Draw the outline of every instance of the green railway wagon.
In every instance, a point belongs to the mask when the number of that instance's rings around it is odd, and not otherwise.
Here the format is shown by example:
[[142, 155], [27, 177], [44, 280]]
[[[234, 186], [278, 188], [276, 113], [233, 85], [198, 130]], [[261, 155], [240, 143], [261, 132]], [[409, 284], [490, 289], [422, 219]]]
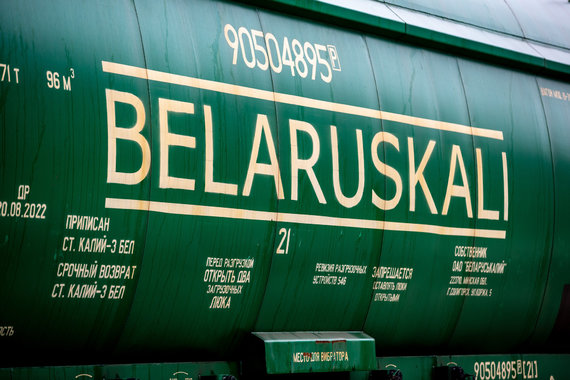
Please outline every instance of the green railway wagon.
[[0, 379], [142, 379], [257, 378], [263, 376], [395, 379], [570, 379], [570, 373], [570, 109], [570, 3], [564, 0], [485, 1], [341, 0], [242, 2], [204, 0], [22, 1], [1, 2], [0, 28]]

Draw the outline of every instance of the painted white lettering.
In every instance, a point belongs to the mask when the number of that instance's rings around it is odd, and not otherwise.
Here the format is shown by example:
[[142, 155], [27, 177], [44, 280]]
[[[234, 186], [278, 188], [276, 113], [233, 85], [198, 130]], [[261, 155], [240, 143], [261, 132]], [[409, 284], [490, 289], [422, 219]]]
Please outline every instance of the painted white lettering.
[[[291, 200], [298, 200], [298, 176], [300, 170], [304, 170], [307, 174], [308, 177], [320, 203], [325, 204], [327, 203], [315, 174], [313, 167], [319, 158], [320, 152], [320, 143], [318, 135], [314, 127], [309, 123], [302, 121], [289, 119], [290, 129], [291, 151]], [[311, 157], [307, 159], [300, 159], [298, 154], [297, 135], [298, 130], [306, 133], [310, 136], [313, 145], [313, 149]]]
[[214, 157], [213, 134], [213, 127], [211, 106], [204, 105], [205, 133], [205, 142], [206, 146], [205, 153], [205, 191], [207, 192], [233, 195], [237, 195], [237, 185], [228, 183], [215, 182], [213, 178], [214, 166]]
[[[453, 145], [452, 150], [450, 168], [446, 193], [442, 213], [443, 215], [447, 215], [450, 203], [451, 197], [461, 197], [465, 199], [467, 214], [469, 218], [473, 217], [470, 194], [468, 184], [467, 176], [465, 167], [460, 148], [458, 145]], [[459, 163], [460, 170], [463, 184], [461, 186], [457, 185], [454, 185], [455, 172], [457, 163]]]
[[365, 179], [363, 150], [362, 131], [356, 128], [356, 133], [358, 157], [358, 186], [355, 195], [351, 197], [346, 197], [342, 192], [340, 184], [338, 140], [336, 127], [331, 124], [331, 141], [333, 180], [333, 184], [335, 195], [340, 204], [348, 208], [353, 207], [359, 203], [363, 196]]
[[[140, 133], [144, 127], [146, 117], [144, 107], [142, 101], [137, 97], [130, 93], [106, 89], [107, 120], [108, 130], [108, 153], [107, 182], [131, 185], [140, 183], [147, 175], [150, 169], [151, 155], [150, 147], [144, 136]], [[116, 139], [129, 140], [138, 144], [142, 152], [141, 166], [137, 171], [132, 173], [118, 172], [116, 166], [116, 155], [117, 151]], [[116, 113], [115, 104], [118, 102], [128, 104], [132, 106], [136, 112], [136, 120], [134, 125], [130, 128], [118, 127], [116, 124]]]
[[409, 176], [410, 208], [411, 213], [415, 211], [416, 197], [416, 189], [417, 183], [419, 183], [426, 199], [431, 213], [436, 215], [438, 212], [423, 173], [435, 146], [436, 142], [434, 140], [430, 140], [417, 170], [415, 168], [415, 160], [414, 143], [412, 137], [408, 137], [409, 167]]
[[484, 210], [484, 195], [483, 172], [483, 168], [481, 149], [476, 147], [477, 174], [478, 193], [477, 191], [478, 199], [478, 203], [477, 207], [478, 211], [478, 218], [482, 219], [499, 220], [499, 211], [491, 210]]
[[195, 183], [194, 179], [172, 177], [168, 175], [169, 161], [169, 146], [177, 146], [189, 148], [196, 148], [196, 142], [195, 137], [170, 133], [168, 130], [168, 113], [173, 112], [190, 114], [194, 114], [194, 105], [191, 103], [161, 98], [159, 98], [159, 119], [160, 141], [160, 163], [159, 188], [172, 188], [190, 190], [194, 190]]
[[[274, 142], [270, 128], [268, 119], [266, 115], [259, 114], [257, 118], [253, 144], [250, 159], [249, 165], [242, 194], [245, 196], [249, 196], [251, 191], [254, 175], [259, 174], [273, 176], [278, 199], [284, 199], [284, 194]], [[265, 142], [269, 151], [270, 164], [257, 163], [260, 146], [262, 133], [265, 137]]]
[[401, 177], [397, 170], [383, 163], [378, 156], [378, 147], [381, 142], [386, 142], [394, 146], [399, 153], [399, 142], [395, 135], [385, 132], [378, 132], [374, 137], [371, 146], [372, 157], [374, 165], [380, 173], [392, 179], [396, 185], [396, 192], [393, 198], [387, 201], [381, 198], [372, 189], [372, 203], [377, 207], [383, 210], [390, 210], [396, 207], [400, 200], [403, 186]]
[[502, 152], [503, 173], [504, 195], [504, 220], [508, 222], [508, 205], [509, 201], [508, 186], [508, 177], [507, 160], [506, 153]]

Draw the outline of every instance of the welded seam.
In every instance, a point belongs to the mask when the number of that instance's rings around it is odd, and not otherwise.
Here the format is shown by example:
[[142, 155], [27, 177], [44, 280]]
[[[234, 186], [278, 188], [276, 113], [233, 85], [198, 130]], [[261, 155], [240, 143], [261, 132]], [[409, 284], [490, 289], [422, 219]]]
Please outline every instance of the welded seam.
[[[553, 199], [552, 204], [553, 208], [552, 219], [552, 236], [549, 261], [547, 273], [548, 273], [544, 289], [536, 319], [535, 326], [529, 334], [527, 340], [531, 340], [535, 333], [541, 318], [542, 312], [544, 307], [546, 294], [550, 283], [552, 262], [554, 254], [555, 241], [556, 221], [556, 179], [554, 167], [554, 159], [550, 129], [546, 112], [544, 101], [541, 94], [540, 97], [549, 143], [549, 148], [552, 176], [552, 187]], [[540, 86], [538, 82], [538, 77], [535, 77], [535, 82], [537, 86], [537, 92], [540, 94]]]
[[[459, 58], [455, 57], [455, 59], [460, 80], [466, 107], [469, 123], [471, 125], [473, 125], [473, 122], [469, 108], [465, 84], [461, 70], [459, 62]], [[464, 307], [467, 300], [467, 296], [463, 296], [462, 299], [461, 305], [456, 319], [451, 333], [449, 337], [449, 341], [455, 335], [460, 321], [463, 314]], [[474, 154], [473, 159], [476, 165], [475, 149], [475, 145], [474, 136], [472, 136], [472, 151]], [[477, 227], [477, 222], [478, 218], [474, 218], [474, 229], [478, 228]], [[471, 246], [476, 247], [475, 242], [476, 238], [474, 235]], [[466, 274], [462, 271], [461, 274], [463, 276]], [[471, 287], [468, 283], [467, 288]], [[475, 166], [475, 173], [477, 170]], [[477, 173], [474, 174], [477, 176]]]
[[[278, 223], [277, 219], [274, 223], [273, 234], [273, 242], [271, 251], [268, 253], [271, 255], [271, 259], [263, 292], [259, 306], [256, 314], [259, 315], [265, 302], [267, 292], [270, 279], [270, 276], [276, 254], [278, 235]], [[281, 149], [279, 127], [279, 121], [277, 108], [277, 104], [275, 101], [273, 104], [275, 115], [275, 122], [277, 134], [276, 138], [277, 142], [277, 155], [279, 161], [281, 157]], [[256, 13], [261, 31], [265, 34], [265, 32], [261, 18], [259, 8], [255, 8], [254, 11]], [[273, 93], [276, 90], [275, 81], [273, 74], [273, 70], [268, 70], [269, 72]], [[275, 213], [279, 215], [279, 200], [277, 196], [276, 201]], [[255, 329], [260, 318], [256, 318], [255, 321]], [[277, 310], [274, 315], [278, 315]]]
[[[375, 87], [375, 92], [377, 96], [378, 105], [378, 109], [382, 111], [382, 105], [381, 105], [378, 82], [376, 74], [370, 53], [370, 49], [368, 45], [368, 38], [366, 35], [362, 35], [363, 40], [366, 47], [366, 51], [369, 61]], [[367, 324], [367, 323], [371, 310], [373, 306], [374, 298], [374, 291], [372, 286], [371, 288], [370, 299], [365, 318], [364, 319], [362, 327], [362, 332]], [[382, 258], [382, 254], [384, 242], [384, 235], [386, 231], [381, 231], [380, 248], [380, 254], [378, 260], [378, 264], [379, 266]], [[381, 118], [379, 121], [380, 123], [381, 131], [384, 131], [384, 122]], [[385, 147], [382, 151], [384, 162], [386, 162], [386, 152]], [[385, 181], [385, 195], [387, 190], [387, 185]], [[384, 220], [386, 213], [384, 210]]]
[[[120, 334], [115, 337], [115, 342], [118, 343], [123, 337], [125, 333], [125, 327], [130, 319], [133, 312], [133, 306], [137, 294], [137, 290], [141, 276], [140, 272], [142, 269], [145, 257], [146, 246], [147, 244], [150, 219], [150, 210], [146, 210], [146, 220], [142, 236], [144, 236], [143, 246], [140, 254], [141, 258], [139, 264], [139, 275], [134, 287], [132, 290], [133, 294], [129, 305], [127, 309], [128, 313], [123, 321], [122, 328]], [[143, 39], [140, 21], [136, 4], [136, 0], [131, 0], [137, 24], [144, 64], [146, 69], [148, 65]], [[147, 79], [146, 83], [149, 106], [149, 123], [152, 123], [152, 108], [150, 102], [151, 97], [150, 90], [150, 83]], [[152, 175], [150, 175], [148, 182], [148, 194], [150, 195], [152, 188]], [[152, 148], [152, 133], [149, 134], [149, 143]], [[152, 168], [149, 168], [149, 175], [152, 173]]]

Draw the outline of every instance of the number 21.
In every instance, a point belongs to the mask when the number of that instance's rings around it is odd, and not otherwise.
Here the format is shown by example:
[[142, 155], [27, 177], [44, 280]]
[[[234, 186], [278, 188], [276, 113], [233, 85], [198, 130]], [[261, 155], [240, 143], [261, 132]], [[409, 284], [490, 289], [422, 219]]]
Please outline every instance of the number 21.
[[[288, 252], [290, 237], [291, 229], [281, 228], [278, 233], [281, 237], [282, 236], [278, 247], [276, 251], [276, 254], [288, 254]], [[283, 248], [284, 243], [285, 247]]]

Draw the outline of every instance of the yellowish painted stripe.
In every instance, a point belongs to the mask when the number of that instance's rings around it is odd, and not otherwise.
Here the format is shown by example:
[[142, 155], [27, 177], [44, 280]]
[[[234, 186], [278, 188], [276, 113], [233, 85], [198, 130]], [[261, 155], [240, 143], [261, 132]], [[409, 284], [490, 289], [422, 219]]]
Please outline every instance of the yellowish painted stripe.
[[239, 96], [305, 107], [377, 119], [388, 120], [420, 127], [452, 132], [494, 139], [503, 140], [503, 135], [502, 131], [486, 129], [422, 118], [393, 113], [367, 108], [309, 98], [293, 95], [274, 92], [220, 82], [168, 73], [117, 63], [102, 61], [102, 67], [104, 72], [166, 83], [185, 86]]
[[283, 213], [200, 205], [138, 200], [132, 199], [106, 198], [105, 207], [111, 209], [136, 210], [148, 211], [180, 215], [203, 216], [247, 220], [252, 220], [328, 226], [372, 229], [379, 230], [426, 233], [440, 235], [505, 239], [507, 231], [501, 230], [477, 229], [452, 227], [424, 224], [408, 223], [324, 216], [303, 214]]

